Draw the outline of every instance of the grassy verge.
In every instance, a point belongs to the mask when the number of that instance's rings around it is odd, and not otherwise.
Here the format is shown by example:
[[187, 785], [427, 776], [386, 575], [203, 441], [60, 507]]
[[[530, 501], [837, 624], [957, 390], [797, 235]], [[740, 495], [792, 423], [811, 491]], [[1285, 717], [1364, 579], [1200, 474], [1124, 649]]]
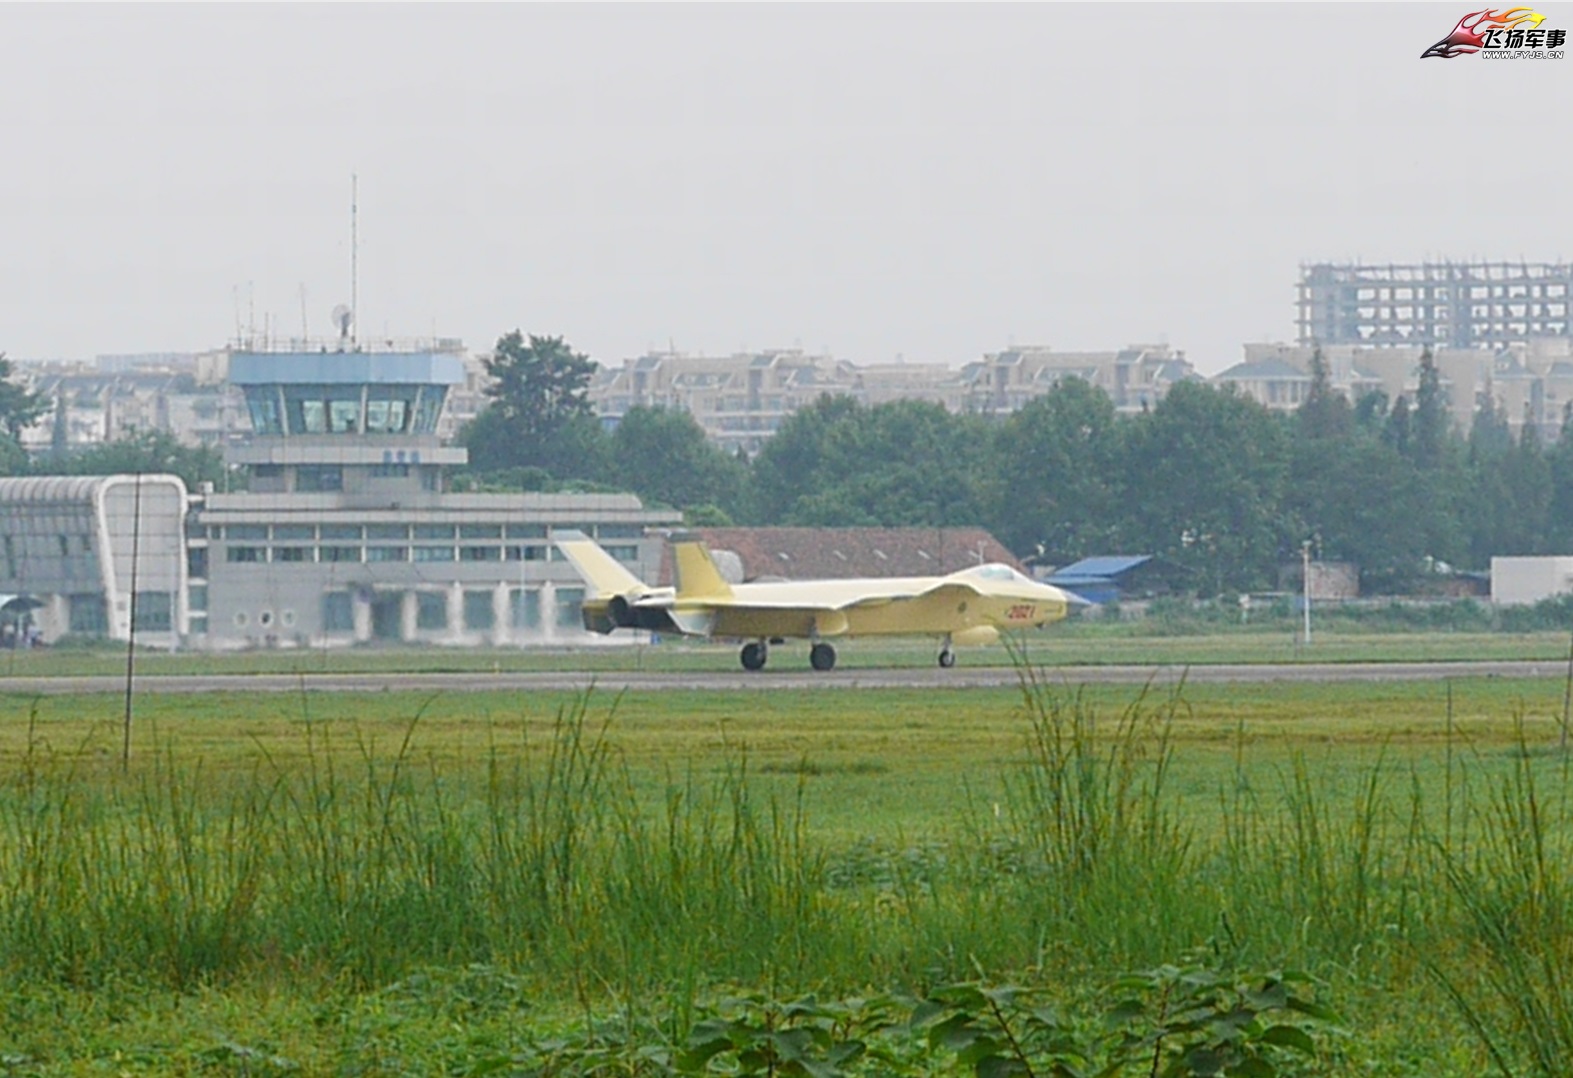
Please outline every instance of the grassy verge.
[[[1306, 969], [1343, 1016], [1347, 1035], [1318, 1034], [1317, 1073], [1479, 1073], [1495, 1061], [1514, 1073], [1542, 1073], [1573, 1049], [1561, 973], [1569, 953], [1568, 762], [1560, 746], [1561, 686], [1481, 680], [1437, 685], [1191, 686], [1167, 695], [1030, 683], [1015, 693], [659, 694], [598, 698], [220, 697], [148, 700], [129, 768], [122, 768], [112, 699], [9, 701], [0, 735], [0, 877], [1, 1063], [25, 1073], [136, 1072], [537, 1072], [543, 1044], [578, 1045], [563, 1070], [589, 1070], [595, 1043], [605, 1065], [641, 1074], [639, 1050], [679, 1051], [708, 1021], [762, 1022], [774, 1000], [945, 996], [958, 982], [1013, 983], [1067, 1009], [1083, 1008], [1124, 971], [1153, 970], [1210, 946], [1214, 966]], [[891, 1026], [882, 1073], [961, 1073], [965, 1062]], [[630, 1033], [605, 1041], [612, 1016]]]

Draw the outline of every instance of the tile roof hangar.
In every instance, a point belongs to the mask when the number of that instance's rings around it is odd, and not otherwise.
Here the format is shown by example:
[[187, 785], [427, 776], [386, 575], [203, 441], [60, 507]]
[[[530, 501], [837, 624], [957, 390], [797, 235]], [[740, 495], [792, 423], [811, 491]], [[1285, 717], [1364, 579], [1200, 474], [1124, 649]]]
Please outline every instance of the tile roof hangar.
[[[724, 574], [745, 581], [767, 578], [802, 580], [943, 575], [983, 563], [998, 562], [1024, 572], [1022, 564], [984, 528], [922, 528], [716, 527], [692, 529], [706, 541]], [[663, 557], [662, 582], [672, 583], [670, 551]]]

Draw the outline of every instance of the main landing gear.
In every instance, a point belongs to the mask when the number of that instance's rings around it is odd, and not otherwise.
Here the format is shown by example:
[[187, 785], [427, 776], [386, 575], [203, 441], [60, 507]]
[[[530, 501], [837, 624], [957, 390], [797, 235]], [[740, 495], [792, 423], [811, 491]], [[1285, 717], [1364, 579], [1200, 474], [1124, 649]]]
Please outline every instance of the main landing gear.
[[[768, 659], [768, 649], [769, 641], [759, 640], [744, 644], [739, 653], [740, 663], [746, 671], [757, 671], [763, 669]], [[812, 645], [810, 652], [810, 664], [815, 671], [828, 671], [834, 668], [837, 656], [834, 647], [827, 643], [817, 642]]]
[[948, 638], [944, 642], [938, 656], [938, 665], [942, 668], [948, 669], [954, 666], [956, 658], [955, 653]]

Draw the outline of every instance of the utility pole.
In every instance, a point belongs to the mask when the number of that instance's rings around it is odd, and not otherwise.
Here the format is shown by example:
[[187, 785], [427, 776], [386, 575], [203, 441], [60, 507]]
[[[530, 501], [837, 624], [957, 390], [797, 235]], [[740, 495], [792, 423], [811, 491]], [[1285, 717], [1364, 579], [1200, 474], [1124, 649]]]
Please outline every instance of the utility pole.
[[1312, 640], [1311, 621], [1311, 598], [1310, 589], [1311, 541], [1306, 539], [1302, 544], [1303, 583], [1303, 639], [1306, 646], [1310, 645]]

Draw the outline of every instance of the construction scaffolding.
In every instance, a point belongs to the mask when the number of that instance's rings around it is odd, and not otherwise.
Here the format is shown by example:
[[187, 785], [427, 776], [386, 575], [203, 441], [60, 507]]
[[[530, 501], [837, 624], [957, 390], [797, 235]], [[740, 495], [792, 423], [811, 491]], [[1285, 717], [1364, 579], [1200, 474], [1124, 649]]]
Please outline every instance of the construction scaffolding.
[[1420, 346], [1493, 349], [1539, 337], [1569, 337], [1569, 308], [1573, 269], [1568, 263], [1490, 262], [1429, 262], [1414, 264], [1301, 264], [1298, 288], [1298, 334], [1302, 345]]

